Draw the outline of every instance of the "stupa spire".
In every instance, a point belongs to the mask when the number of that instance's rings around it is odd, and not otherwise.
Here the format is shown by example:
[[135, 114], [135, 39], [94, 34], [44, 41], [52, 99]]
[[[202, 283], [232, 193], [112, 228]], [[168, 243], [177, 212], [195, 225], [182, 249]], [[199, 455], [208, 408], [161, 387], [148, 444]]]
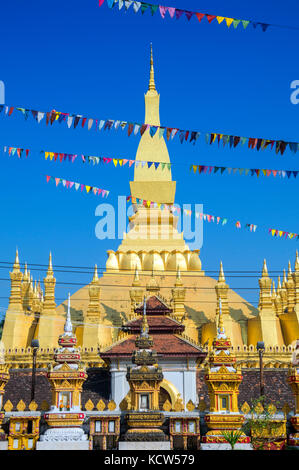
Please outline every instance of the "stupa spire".
[[225, 282], [225, 278], [224, 274], [222, 261], [220, 261], [220, 266], [219, 277], [218, 282]]
[[268, 271], [267, 267], [266, 260], [265, 258], [264, 261], [262, 273], [262, 277], [268, 277]]
[[150, 53], [151, 51], [150, 58], [150, 74], [149, 85], [148, 90], [151, 91], [151, 90], [156, 91], [155, 83], [154, 78], [154, 70], [153, 55], [152, 44], [151, 42], [150, 49]]
[[97, 265], [95, 265], [94, 274], [92, 282], [97, 282], [99, 280], [98, 276]]
[[18, 252], [18, 248], [16, 248], [16, 252], [15, 261], [13, 267], [13, 272], [19, 272], [20, 270], [19, 256]]
[[66, 320], [64, 327], [64, 330], [65, 334], [72, 335], [72, 326], [70, 310], [70, 292], [68, 295], [68, 304]]

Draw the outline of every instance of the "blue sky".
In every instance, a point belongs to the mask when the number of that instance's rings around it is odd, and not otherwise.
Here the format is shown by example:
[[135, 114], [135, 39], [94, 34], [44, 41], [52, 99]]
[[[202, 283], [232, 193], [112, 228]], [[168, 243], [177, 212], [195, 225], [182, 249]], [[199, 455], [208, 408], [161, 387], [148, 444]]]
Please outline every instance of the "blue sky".
[[[43, 2], [14, 0], [1, 5], [1, 79], [5, 84], [6, 104], [46, 111], [53, 109], [98, 118], [142, 122], [144, 118], [144, 94], [147, 90], [149, 71], [149, 44], [153, 43], [156, 85], [161, 97], [160, 113], [161, 125], [201, 131], [299, 141], [298, 122], [299, 106], [290, 102], [290, 83], [299, 78], [297, 51], [299, 31], [274, 27], [264, 33], [249, 26], [245, 32], [240, 25], [237, 30], [203, 20], [200, 25], [196, 19], [162, 20], [158, 12], [154, 15], [109, 10], [105, 4], [99, 9], [97, 0], [85, 2], [77, 0]], [[106, 201], [117, 205], [117, 195], [129, 195], [129, 182], [133, 177], [133, 168], [115, 168], [111, 165], [97, 166], [43, 161], [38, 151], [44, 149], [60, 152], [134, 158], [140, 137], [128, 137], [121, 132], [97, 132], [84, 128], [68, 129], [65, 124], [48, 126], [14, 115], [10, 118], [0, 117], [0, 148], [5, 145], [33, 149], [28, 159], [9, 158], [1, 151], [0, 193], [1, 209], [1, 232], [0, 261], [13, 261], [16, 245], [19, 249], [21, 262], [45, 264], [52, 249], [54, 265], [105, 266], [107, 249], [117, 249], [120, 240], [98, 240], [95, 235], [96, 218], [95, 211], [102, 198], [46, 184], [44, 175], [48, 174], [108, 189], [111, 193]], [[181, 145], [178, 138], [168, 144], [174, 178], [177, 182], [176, 203], [203, 203], [205, 212], [258, 225], [256, 233], [238, 230], [230, 223], [223, 227], [205, 223], [201, 257], [204, 271], [216, 271], [222, 259], [225, 271], [260, 271], [265, 257], [270, 271], [282, 271], [290, 258], [293, 266], [298, 241], [273, 238], [267, 234], [267, 226], [298, 233], [298, 179], [253, 178], [242, 176], [214, 176], [194, 175], [189, 172], [190, 163], [224, 166], [299, 170], [298, 157], [287, 150], [282, 157], [269, 150], [258, 152], [242, 148], [232, 149], [207, 145], [202, 136], [195, 146], [188, 143]], [[294, 1], [232, 1], [209, 0], [199, 2], [176, 0], [168, 5], [219, 15], [298, 27], [299, 5]], [[257, 287], [257, 278], [227, 278], [228, 283], [256, 306], [259, 290], [241, 290], [240, 287]], [[56, 273], [57, 281], [85, 283], [90, 282], [91, 274]], [[4, 280], [0, 282], [0, 308], [7, 307], [10, 283]], [[76, 290], [76, 286], [57, 285], [56, 294], [59, 299]], [[9, 279], [8, 269], [1, 267], [1, 279]], [[45, 273], [37, 270], [31, 273], [37, 278], [43, 278]]]

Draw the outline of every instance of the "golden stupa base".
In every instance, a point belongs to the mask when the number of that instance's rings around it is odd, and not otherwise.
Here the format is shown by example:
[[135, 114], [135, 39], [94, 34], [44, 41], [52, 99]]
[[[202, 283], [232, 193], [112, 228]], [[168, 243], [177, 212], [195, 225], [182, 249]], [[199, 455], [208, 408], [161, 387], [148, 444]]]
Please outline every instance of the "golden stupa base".
[[82, 426], [83, 422], [84, 422], [85, 414], [81, 412], [76, 413], [70, 412], [65, 412], [61, 411], [63, 412], [47, 413], [44, 416], [45, 420], [50, 427], [78, 427]]
[[150, 429], [151, 431], [162, 426], [164, 419], [164, 414], [160, 412], [131, 412], [126, 415], [126, 421], [129, 428], [134, 428], [142, 430], [145, 429]]
[[245, 420], [244, 416], [240, 414], [207, 414], [205, 417], [205, 421], [209, 429], [214, 430], [236, 430], [240, 429], [243, 424]]

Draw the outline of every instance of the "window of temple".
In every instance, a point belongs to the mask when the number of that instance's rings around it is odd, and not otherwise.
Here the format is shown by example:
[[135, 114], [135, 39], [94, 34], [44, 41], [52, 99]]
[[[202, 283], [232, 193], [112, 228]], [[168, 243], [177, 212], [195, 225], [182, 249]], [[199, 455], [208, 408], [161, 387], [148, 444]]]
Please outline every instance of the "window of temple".
[[27, 445], [28, 449], [32, 449], [33, 445], [33, 439], [28, 439], [28, 444]]
[[221, 411], [225, 411], [229, 410], [229, 396], [227, 395], [220, 395], [219, 398], [219, 410]]
[[149, 409], [149, 394], [141, 394], [140, 397], [140, 401], [139, 408], [141, 411], [145, 411]]
[[13, 447], [14, 449], [18, 449], [19, 445], [19, 440], [18, 439], [14, 439], [13, 442]]
[[108, 423], [108, 432], [110, 433], [114, 433], [115, 431], [115, 422], [114, 420], [110, 420]]
[[177, 433], [181, 433], [182, 431], [182, 422], [178, 420], [176, 421], [175, 422], [174, 431]]
[[59, 403], [59, 407], [60, 411], [69, 411], [71, 406], [71, 392], [69, 391], [59, 392], [59, 399], [58, 397]]
[[21, 423], [20, 422], [16, 422], [15, 425], [15, 430], [16, 432], [20, 432], [21, 428]]
[[98, 420], [100, 421], [95, 421], [95, 432], [101, 433], [102, 431], [102, 421]]
[[188, 432], [191, 433], [195, 433], [196, 429], [195, 425], [195, 421], [188, 421]]
[[27, 428], [27, 432], [28, 434], [32, 434], [33, 430], [33, 423], [30, 419], [28, 422]]

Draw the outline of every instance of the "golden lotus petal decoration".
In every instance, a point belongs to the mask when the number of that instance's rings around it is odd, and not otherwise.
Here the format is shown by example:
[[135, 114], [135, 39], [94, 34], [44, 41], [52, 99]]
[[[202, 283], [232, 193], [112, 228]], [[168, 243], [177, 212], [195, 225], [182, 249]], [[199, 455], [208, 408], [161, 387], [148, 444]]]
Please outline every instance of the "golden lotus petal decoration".
[[103, 411], [104, 410], [106, 406], [103, 400], [101, 400], [103, 399], [99, 400], [96, 406], [96, 407], [99, 411]]
[[108, 409], [111, 411], [115, 410], [116, 408], [116, 402], [115, 404], [114, 400], [110, 400], [112, 401], [109, 401], [108, 405]]
[[9, 412], [13, 410], [13, 405], [10, 400], [7, 400], [4, 406], [5, 407], [3, 407], [6, 412]]
[[17, 406], [17, 410], [20, 411], [24, 411], [26, 407], [26, 405], [22, 399], [18, 402]]
[[93, 410], [94, 406], [94, 404], [90, 398], [85, 404], [85, 408], [88, 412], [89, 411]]
[[187, 404], [186, 407], [189, 412], [192, 412], [195, 408], [195, 406], [191, 399], [190, 399]]
[[36, 411], [38, 407], [38, 405], [33, 399], [29, 405], [29, 407], [28, 407], [30, 411]]
[[250, 411], [250, 407], [248, 403], [246, 402], [244, 402], [241, 408], [242, 413], [244, 414], [248, 414]]
[[164, 403], [162, 408], [163, 408], [164, 411], [169, 411], [167, 412], [171, 411], [172, 407], [172, 406], [169, 400], [167, 399]]

